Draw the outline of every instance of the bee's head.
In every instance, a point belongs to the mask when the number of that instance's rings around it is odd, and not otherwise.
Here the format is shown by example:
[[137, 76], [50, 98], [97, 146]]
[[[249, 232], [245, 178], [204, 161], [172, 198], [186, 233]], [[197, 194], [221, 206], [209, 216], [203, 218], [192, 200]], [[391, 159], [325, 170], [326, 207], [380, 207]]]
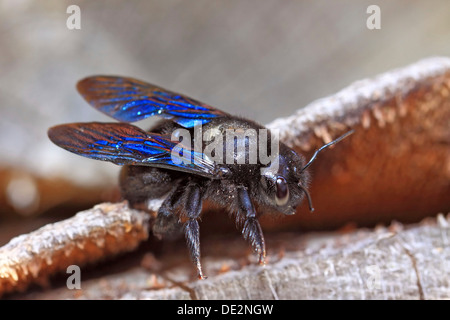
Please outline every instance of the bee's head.
[[353, 133], [353, 129], [340, 137], [326, 144], [317, 150], [307, 163], [303, 157], [282, 143], [280, 145], [278, 157], [267, 166], [261, 170], [261, 188], [265, 197], [265, 204], [274, 209], [285, 214], [290, 215], [295, 214], [296, 208], [301, 203], [306, 195], [310, 210], [314, 211], [311, 198], [308, 191], [308, 187], [310, 176], [307, 169], [316, 158], [317, 154], [324, 149], [340, 141], [349, 135]]
[[296, 207], [301, 203], [306, 195], [310, 202], [310, 198], [307, 189], [309, 181], [309, 174], [307, 170], [302, 170], [306, 164], [304, 157], [298, 154], [293, 150], [281, 143], [278, 157], [267, 166], [261, 170], [261, 188], [266, 197], [266, 204], [277, 211], [290, 215], [295, 214]]

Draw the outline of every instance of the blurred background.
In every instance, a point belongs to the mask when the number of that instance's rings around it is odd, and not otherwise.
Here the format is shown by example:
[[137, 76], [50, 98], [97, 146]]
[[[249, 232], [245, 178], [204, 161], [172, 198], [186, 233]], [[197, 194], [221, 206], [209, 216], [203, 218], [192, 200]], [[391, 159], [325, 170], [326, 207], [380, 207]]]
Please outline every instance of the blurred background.
[[[104, 200], [113, 199], [118, 195], [115, 189], [119, 167], [112, 164], [93, 161], [69, 153], [53, 145], [47, 138], [47, 127], [66, 122], [112, 121], [88, 105], [75, 90], [75, 83], [84, 77], [96, 74], [113, 74], [138, 78], [187, 95], [229, 112], [267, 123], [278, 117], [287, 116], [314, 100], [334, 93], [354, 81], [412, 63], [427, 56], [450, 56], [450, 2], [445, 0], [419, 1], [365, 1], [205, 0], [123, 1], [117, 0], [77, 1], [49, 0], [43, 1], [21, 0], [0, 0], [0, 244], [8, 241], [12, 235], [31, 230], [47, 222], [59, 219]], [[369, 30], [365, 24], [370, 15], [365, 11], [373, 3], [381, 8], [381, 30]], [[70, 5], [78, 5], [81, 11], [81, 29], [70, 30], [66, 23], [72, 13], [65, 12]], [[27, 223], [18, 223], [25, 218]]]

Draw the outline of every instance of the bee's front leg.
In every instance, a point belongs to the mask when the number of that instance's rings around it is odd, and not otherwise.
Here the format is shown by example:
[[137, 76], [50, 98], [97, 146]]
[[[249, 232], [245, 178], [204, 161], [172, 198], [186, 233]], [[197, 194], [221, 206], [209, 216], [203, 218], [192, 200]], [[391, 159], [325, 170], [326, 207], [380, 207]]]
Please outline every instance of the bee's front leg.
[[200, 251], [199, 226], [198, 221], [202, 208], [202, 204], [204, 193], [204, 188], [198, 183], [194, 181], [190, 181], [185, 188], [182, 201], [184, 205], [181, 209], [181, 214], [180, 218], [185, 221], [183, 227], [187, 243], [193, 263], [196, 265], [199, 279], [207, 278], [203, 274], [200, 258]]
[[264, 236], [263, 235], [262, 230], [256, 216], [256, 211], [251, 201], [248, 191], [245, 187], [237, 187], [237, 205], [238, 207], [235, 213], [236, 223], [239, 230], [241, 230], [243, 237], [248, 241], [249, 241], [253, 248], [259, 255], [259, 264], [265, 264], [265, 259], [266, 253]]

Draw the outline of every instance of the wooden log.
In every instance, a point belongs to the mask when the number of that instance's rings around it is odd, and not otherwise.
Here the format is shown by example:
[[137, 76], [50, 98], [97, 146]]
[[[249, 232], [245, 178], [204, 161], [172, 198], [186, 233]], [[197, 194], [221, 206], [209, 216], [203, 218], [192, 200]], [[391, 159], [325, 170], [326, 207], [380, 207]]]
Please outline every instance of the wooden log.
[[[311, 233], [302, 235], [295, 233], [275, 233], [268, 236], [269, 252], [267, 266], [257, 266], [256, 258], [249, 254], [245, 243], [229, 236], [216, 239], [216, 243], [209, 241], [205, 244], [206, 258], [204, 264], [209, 278], [197, 281], [181, 243], [176, 250], [162, 255], [159, 261], [152, 257], [143, 256], [143, 260], [150, 260], [117, 273], [108, 273], [86, 280], [82, 280], [90, 273], [82, 271], [81, 290], [69, 290], [63, 282], [59, 287], [44, 291], [36, 291], [19, 297], [31, 299], [223, 299], [413, 299], [450, 299], [450, 216], [438, 215], [436, 219], [429, 218], [419, 224], [406, 226], [396, 223], [388, 227], [378, 227], [374, 229], [361, 229], [348, 232]], [[165, 263], [175, 255], [179, 256], [185, 256], [170, 267]], [[114, 262], [122, 265], [126, 259], [119, 259]], [[158, 264], [164, 265], [157, 269]], [[235, 249], [223, 250], [231, 247]]]

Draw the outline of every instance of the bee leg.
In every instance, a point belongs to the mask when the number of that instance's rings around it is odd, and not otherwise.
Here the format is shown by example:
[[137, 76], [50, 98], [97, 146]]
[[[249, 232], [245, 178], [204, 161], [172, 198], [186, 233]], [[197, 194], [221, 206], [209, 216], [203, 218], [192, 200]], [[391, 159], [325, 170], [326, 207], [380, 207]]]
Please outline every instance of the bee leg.
[[195, 183], [189, 183], [186, 188], [183, 196], [185, 205], [182, 214], [187, 219], [184, 225], [184, 230], [185, 236], [190, 253], [191, 259], [196, 266], [199, 280], [207, 278], [203, 274], [200, 258], [200, 249], [199, 228], [198, 219], [199, 219], [202, 207], [202, 200], [204, 192], [200, 186], [194, 182]]
[[256, 252], [259, 256], [259, 263], [263, 265], [265, 262], [266, 251], [265, 246], [265, 242], [261, 227], [256, 217], [256, 211], [251, 201], [250, 196], [246, 188], [241, 187], [237, 189], [237, 195], [238, 207], [236, 211], [236, 223], [239, 230], [241, 230], [243, 236], [245, 240], [249, 241], [251, 245]]
[[198, 279], [204, 279], [206, 278], [203, 274], [200, 258], [200, 252], [199, 229], [199, 225], [197, 219], [189, 219], [184, 225], [184, 230], [186, 239], [190, 253], [192, 262], [194, 263], [197, 269]]
[[[199, 224], [197, 220], [199, 219], [202, 207], [203, 189], [194, 181], [188, 181], [184, 180], [171, 190], [158, 211], [157, 217], [153, 226], [153, 231], [154, 235], [160, 238], [174, 235], [181, 231], [184, 231], [191, 258], [197, 269], [199, 279], [204, 279], [200, 258]], [[185, 221], [183, 226], [180, 221]]]
[[157, 216], [153, 225], [152, 230], [154, 235], [160, 239], [164, 238], [167, 239], [175, 239], [179, 237], [182, 232], [182, 226], [179, 221], [179, 217], [174, 213], [176, 208], [181, 200], [184, 190], [181, 183], [172, 188], [163, 202], [161, 206], [158, 210]]

